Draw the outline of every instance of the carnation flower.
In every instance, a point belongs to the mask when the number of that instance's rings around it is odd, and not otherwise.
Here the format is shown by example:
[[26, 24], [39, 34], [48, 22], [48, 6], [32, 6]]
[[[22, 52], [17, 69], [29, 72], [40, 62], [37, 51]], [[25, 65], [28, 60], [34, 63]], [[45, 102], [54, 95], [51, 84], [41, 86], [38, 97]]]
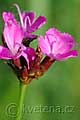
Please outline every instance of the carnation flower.
[[48, 56], [53, 59], [58, 60], [63, 60], [73, 57], [77, 57], [78, 55], [78, 54], [77, 50], [72, 50], [72, 49], [75, 45], [74, 38], [70, 35], [67, 33], [62, 33], [58, 30], [54, 28], [50, 28], [52, 29], [49, 29], [46, 33], [45, 37], [41, 36], [39, 38], [39, 45], [43, 53], [47, 56]]

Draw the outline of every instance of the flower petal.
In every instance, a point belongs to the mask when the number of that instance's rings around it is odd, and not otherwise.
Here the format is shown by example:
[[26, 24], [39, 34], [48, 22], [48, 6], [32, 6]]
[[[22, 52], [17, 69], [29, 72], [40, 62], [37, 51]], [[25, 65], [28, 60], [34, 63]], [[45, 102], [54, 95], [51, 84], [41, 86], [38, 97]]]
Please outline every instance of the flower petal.
[[23, 35], [22, 30], [20, 26], [17, 22], [14, 21], [14, 19], [12, 19], [13, 17], [10, 18], [11, 14], [12, 15], [11, 13], [8, 17], [8, 13], [5, 13], [3, 14], [5, 22], [5, 27], [3, 33], [5, 40], [6, 43], [8, 47], [14, 55], [16, 54], [19, 48], [23, 38]]
[[25, 33], [25, 31], [28, 32], [31, 26], [35, 16], [36, 15], [32, 12], [23, 12], [22, 15], [23, 23], [23, 27]]
[[46, 36], [52, 49], [52, 53], [55, 54], [63, 54], [67, 52], [68, 53], [72, 48], [73, 47], [75, 46], [74, 38], [70, 35], [67, 33], [62, 33], [58, 30], [54, 28], [49, 29], [46, 33]]
[[46, 39], [42, 36], [41, 36], [38, 38], [39, 42], [39, 46], [44, 54], [48, 54], [46, 55], [50, 54], [51, 51], [49, 43], [47, 39]]
[[28, 17], [29, 17], [31, 23], [32, 23], [35, 17], [35, 13], [33, 12], [23, 12], [22, 14], [23, 22], [25, 22], [27, 16]]
[[25, 51], [24, 51], [28, 56], [29, 62], [32, 62], [35, 58], [35, 50], [33, 48], [27, 47]]
[[48, 40], [51, 50], [52, 53], [55, 54], [62, 52], [64, 50], [60, 50], [63, 48], [64, 49], [63, 45], [64, 47], [64, 41], [62, 40], [60, 31], [56, 30], [58, 29], [52, 28], [50, 29], [46, 32], [45, 38], [48, 39]]
[[28, 70], [30, 68], [30, 64], [35, 58], [35, 50], [32, 48], [28, 47], [22, 52], [22, 56], [26, 59], [28, 66]]
[[38, 36], [30, 33], [25, 32], [27, 33], [24, 33], [25, 38], [27, 38], [27, 40], [31, 41], [35, 39], [37, 39]]
[[9, 21], [9, 25], [11, 23], [17, 23], [17, 22], [13, 14], [14, 13], [8, 12], [3, 12], [2, 16], [5, 23], [6, 24], [8, 24]]
[[23, 51], [21, 54], [25, 59], [27, 62], [28, 68], [29, 70], [29, 60], [27, 54]]
[[46, 23], [46, 18], [43, 16], [39, 16], [36, 20], [32, 25], [30, 29], [29, 28], [29, 32], [33, 32], [40, 28], [42, 26]]
[[9, 49], [6, 48], [2, 46], [0, 46], [0, 59], [4, 59], [9, 60], [7, 59], [12, 59], [13, 56], [9, 50]]
[[69, 58], [77, 57], [78, 55], [78, 54], [77, 50], [73, 50], [69, 52], [61, 55], [61, 54], [56, 55], [55, 58], [57, 60], [61, 60], [59, 61], [65, 60]]
[[62, 39], [65, 43], [67, 47], [68, 46], [69, 51], [72, 47], [76, 46], [75, 45], [75, 43], [74, 39], [70, 34], [66, 33], [61, 33], [62, 37]]

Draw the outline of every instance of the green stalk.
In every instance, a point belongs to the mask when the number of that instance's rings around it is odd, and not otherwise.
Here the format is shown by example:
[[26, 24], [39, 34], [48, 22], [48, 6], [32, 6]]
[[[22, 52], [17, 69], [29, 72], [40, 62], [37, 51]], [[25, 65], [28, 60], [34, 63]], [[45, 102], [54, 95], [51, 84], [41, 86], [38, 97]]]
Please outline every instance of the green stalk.
[[22, 120], [23, 108], [23, 104], [25, 93], [27, 85], [26, 85], [22, 83], [20, 83], [20, 91], [19, 98], [18, 107], [17, 120]]

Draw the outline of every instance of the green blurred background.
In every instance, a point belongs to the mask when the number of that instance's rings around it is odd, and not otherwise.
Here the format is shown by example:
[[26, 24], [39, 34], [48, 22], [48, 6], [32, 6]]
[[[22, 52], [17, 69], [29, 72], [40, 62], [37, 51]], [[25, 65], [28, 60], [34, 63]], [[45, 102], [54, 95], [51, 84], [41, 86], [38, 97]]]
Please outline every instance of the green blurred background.
[[[70, 59], [66, 61], [62, 62], [56, 62], [49, 70], [45, 75], [38, 80], [34, 80], [27, 88], [24, 102], [24, 106], [23, 119], [21, 120], [80, 120], [80, 57], [79, 57], [75, 59]], [[2, 12], [5, 11], [11, 11], [15, 13], [16, 15], [16, 8], [12, 6], [14, 4], [12, 3], [17, 3], [20, 7], [22, 10], [31, 11], [35, 11], [37, 16], [42, 15], [46, 16], [47, 18], [47, 24], [39, 30], [37, 32], [38, 34], [42, 34], [44, 35], [46, 30], [51, 27], [55, 27], [64, 32], [64, 31], [69, 33], [73, 35], [75, 39], [79, 44], [77, 47], [79, 51], [80, 43], [80, 0], [0, 0], [0, 36], [2, 33], [3, 25], [2, 16]], [[13, 106], [10, 108], [11, 105], [17, 103], [19, 90], [19, 83], [16, 77], [9, 66], [2, 61], [0, 61], [0, 120], [16, 120], [15, 115], [15, 111], [17, 109]], [[37, 110], [33, 110], [32, 114], [26, 110], [29, 106], [31, 110], [31, 107], [35, 108], [36, 106], [38, 107], [41, 106], [45, 109], [41, 111]], [[51, 105], [54, 109], [54, 111], [49, 111]]]

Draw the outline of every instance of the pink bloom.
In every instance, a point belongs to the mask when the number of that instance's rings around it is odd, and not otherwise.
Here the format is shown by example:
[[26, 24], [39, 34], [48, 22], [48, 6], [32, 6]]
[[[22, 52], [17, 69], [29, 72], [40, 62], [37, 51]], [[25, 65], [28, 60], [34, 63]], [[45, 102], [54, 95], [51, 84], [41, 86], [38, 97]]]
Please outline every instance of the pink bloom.
[[[17, 7], [15, 8], [17, 8], [20, 19], [20, 23], [24, 34], [24, 38], [30, 39], [31, 40], [36, 38], [38, 36], [36, 35], [31, 34], [41, 27], [46, 23], [46, 18], [43, 16], [39, 16], [35, 21], [35, 13], [33, 12], [23, 12], [21, 13], [19, 6], [16, 4], [13, 5]], [[10, 14], [12, 15], [9, 16], [9, 12], [4, 12], [3, 14], [3, 18], [5, 22], [8, 18], [8, 20], [12, 18], [13, 22], [16, 21], [17, 22], [13, 14], [11, 12]]]
[[20, 19], [21, 25], [23, 29], [24, 33], [24, 38], [32, 39], [36, 38], [36, 35], [31, 34], [41, 27], [46, 23], [46, 18], [43, 16], [39, 16], [35, 21], [35, 13], [33, 12], [23, 12], [21, 13], [19, 6], [16, 4], [13, 5], [17, 7], [15, 8], [17, 8]]
[[46, 18], [44, 16], [40, 16], [35, 20], [34, 21], [35, 17], [35, 13], [33, 12], [23, 12], [22, 15], [23, 23], [23, 27], [25, 39], [26, 37], [29, 38], [33, 39], [37, 36], [36, 35], [31, 34], [41, 27], [46, 23]]
[[41, 36], [39, 38], [39, 45], [43, 53], [47, 56], [51, 57], [53, 59], [59, 60], [63, 60], [73, 57], [77, 57], [78, 55], [78, 54], [77, 50], [72, 50], [72, 49], [75, 45], [74, 38], [70, 35], [67, 33], [62, 33], [56, 29], [54, 28], [50, 28], [52, 29], [49, 29], [46, 33], [45, 37]]
[[[3, 30], [4, 42], [6, 43], [7, 47], [1, 46], [0, 47], [0, 59], [8, 59], [6, 60], [12, 59], [16, 59], [20, 57], [21, 56], [23, 56], [26, 60], [28, 64], [28, 68], [29, 67], [29, 63], [31, 60], [33, 60], [35, 56], [34, 53], [35, 55], [35, 50], [32, 48], [27, 47], [23, 46], [22, 42], [23, 38], [23, 33], [22, 29], [19, 24], [14, 18], [14, 17], [11, 13], [7, 13], [7, 17], [5, 12], [3, 15], [3, 18], [5, 23], [4, 32]], [[32, 53], [30, 55], [28, 52], [28, 51]], [[29, 61], [29, 57], [30, 59], [30, 61]]]

